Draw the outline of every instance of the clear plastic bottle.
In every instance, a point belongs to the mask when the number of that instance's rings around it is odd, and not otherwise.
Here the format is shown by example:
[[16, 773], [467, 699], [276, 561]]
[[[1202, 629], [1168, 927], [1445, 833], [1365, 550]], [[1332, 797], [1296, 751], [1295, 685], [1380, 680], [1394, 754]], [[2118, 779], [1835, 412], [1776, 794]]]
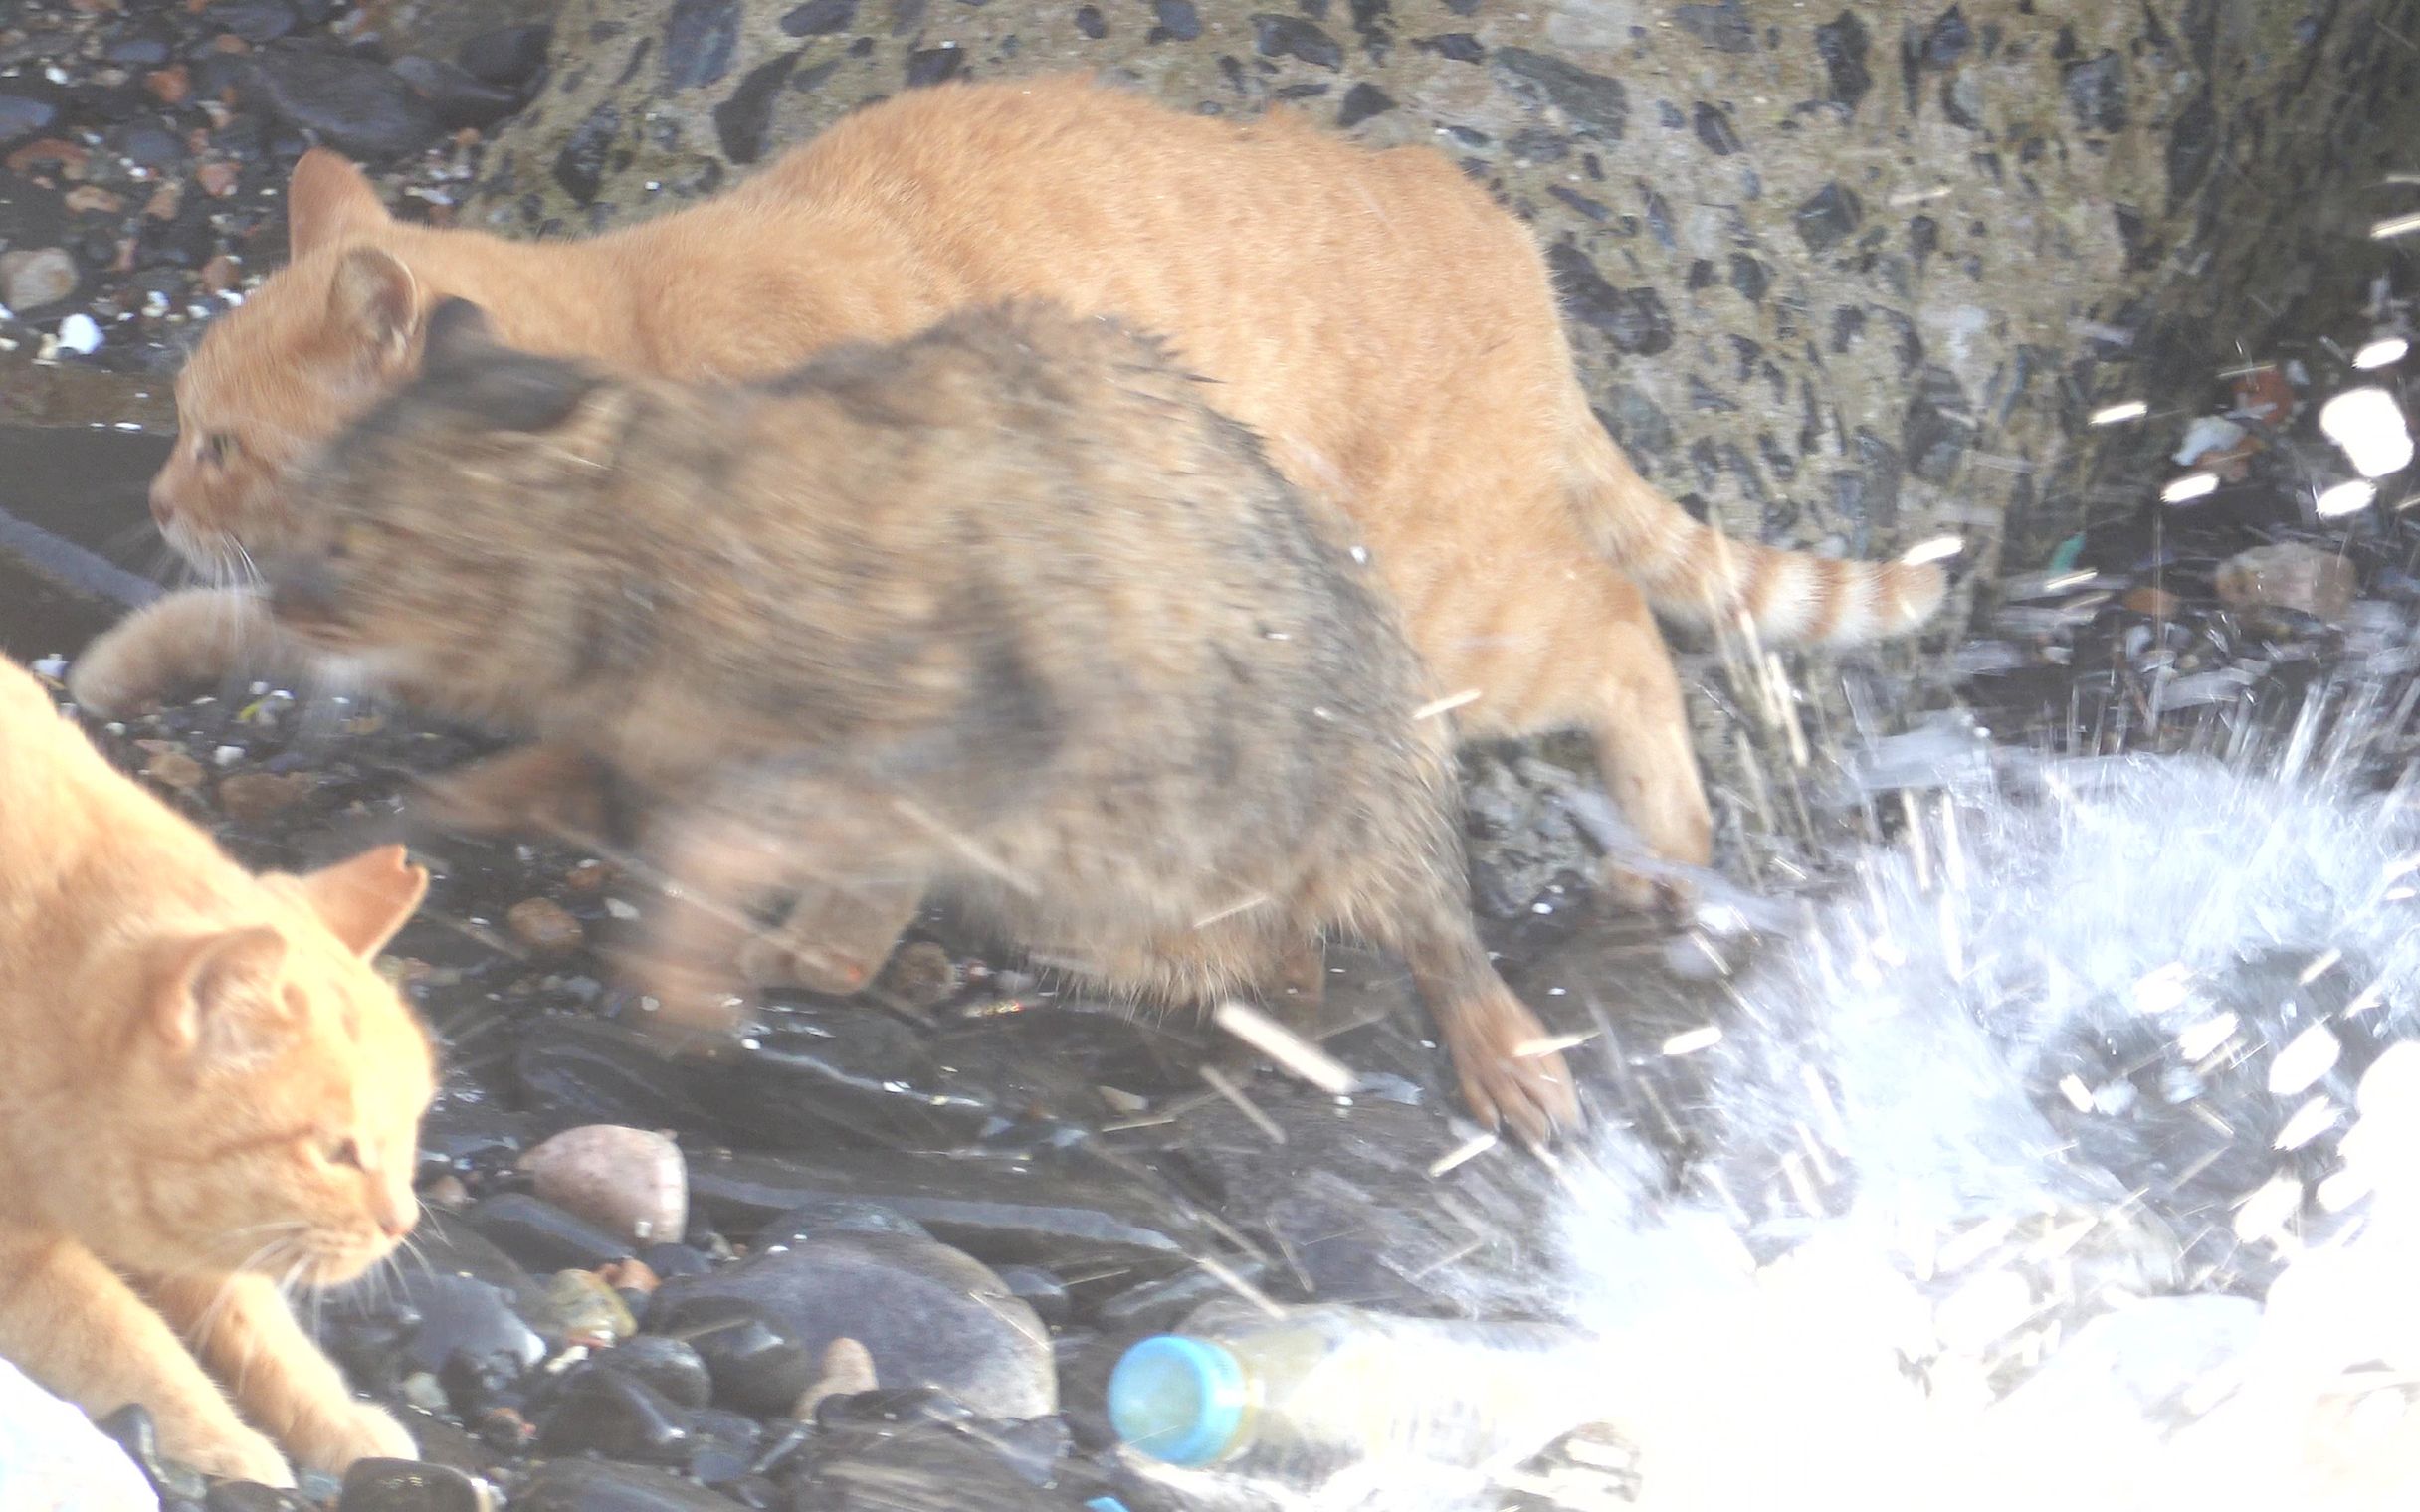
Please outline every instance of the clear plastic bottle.
[[1180, 1332], [1153, 1336], [1130, 1347], [1111, 1374], [1108, 1407], [1112, 1424], [1129, 1447], [1166, 1463], [1309, 1482], [1355, 1465], [1426, 1464], [1481, 1471], [1511, 1468], [1574, 1428], [1597, 1420], [1610, 1386], [1602, 1346], [1582, 1332], [1553, 1325], [1479, 1323], [1398, 1317], [1333, 1304], [1290, 1309], [1279, 1317], [1222, 1300], [1191, 1315]]

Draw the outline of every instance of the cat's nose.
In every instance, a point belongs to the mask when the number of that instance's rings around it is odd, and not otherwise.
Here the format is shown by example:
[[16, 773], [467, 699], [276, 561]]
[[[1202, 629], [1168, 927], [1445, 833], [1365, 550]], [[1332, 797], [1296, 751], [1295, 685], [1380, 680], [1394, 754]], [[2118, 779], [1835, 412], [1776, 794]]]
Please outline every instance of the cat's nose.
[[158, 526], [164, 529], [171, 523], [177, 511], [177, 507], [167, 483], [165, 475], [154, 475], [148, 487], [148, 502], [151, 515]]
[[383, 1207], [376, 1217], [382, 1234], [389, 1240], [399, 1240], [409, 1233], [416, 1225], [419, 1214], [419, 1206], [414, 1195], [406, 1191]]

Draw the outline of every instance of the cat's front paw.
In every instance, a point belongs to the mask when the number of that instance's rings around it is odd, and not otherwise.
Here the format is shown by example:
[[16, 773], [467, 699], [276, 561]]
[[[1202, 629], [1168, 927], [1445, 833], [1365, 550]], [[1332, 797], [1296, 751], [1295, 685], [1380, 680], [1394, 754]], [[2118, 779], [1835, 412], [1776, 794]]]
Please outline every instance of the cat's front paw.
[[236, 639], [250, 636], [261, 611], [249, 595], [229, 590], [202, 588], [173, 592], [142, 608], [99, 637], [75, 660], [66, 678], [70, 695], [83, 709], [104, 718], [126, 717], [158, 706], [192, 682], [225, 673], [223, 648]]
[[358, 1459], [376, 1457], [418, 1459], [419, 1449], [410, 1431], [387, 1411], [369, 1403], [348, 1403], [345, 1407], [301, 1426], [290, 1437], [290, 1444], [302, 1464], [337, 1475]]
[[218, 1479], [246, 1481], [277, 1488], [293, 1488], [297, 1483], [293, 1469], [282, 1449], [264, 1435], [244, 1425], [232, 1423], [216, 1429], [185, 1434], [164, 1420], [161, 1424], [161, 1449], [167, 1457]]

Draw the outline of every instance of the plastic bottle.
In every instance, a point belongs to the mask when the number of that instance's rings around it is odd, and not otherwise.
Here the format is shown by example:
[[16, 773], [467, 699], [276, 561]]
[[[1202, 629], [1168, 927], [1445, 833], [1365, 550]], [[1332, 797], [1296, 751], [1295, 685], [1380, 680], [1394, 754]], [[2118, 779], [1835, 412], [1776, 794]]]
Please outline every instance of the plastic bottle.
[[1545, 1324], [1492, 1324], [1396, 1317], [1333, 1304], [1292, 1309], [1277, 1317], [1222, 1300], [1190, 1316], [1181, 1332], [1154, 1336], [1129, 1347], [1110, 1376], [1108, 1406], [1111, 1423], [1128, 1446], [1170, 1465], [1273, 1476], [1302, 1484], [1352, 1465], [1425, 1464], [1483, 1471], [1515, 1466], [1574, 1428], [1595, 1420], [1609, 1385], [1602, 1346], [1575, 1330]]

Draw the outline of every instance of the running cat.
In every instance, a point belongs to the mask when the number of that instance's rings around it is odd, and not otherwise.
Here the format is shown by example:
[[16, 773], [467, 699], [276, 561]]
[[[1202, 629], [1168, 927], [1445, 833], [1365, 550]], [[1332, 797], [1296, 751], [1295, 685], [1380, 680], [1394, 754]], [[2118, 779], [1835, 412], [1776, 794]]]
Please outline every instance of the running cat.
[[[1225, 994], [1316, 982], [1319, 938], [1348, 932], [1405, 957], [1478, 1116], [1540, 1142], [1578, 1113], [1566, 1070], [1537, 1021], [1495, 974], [1470, 917], [1449, 733], [1390, 605], [1331, 514], [1289, 487], [1249, 433], [1205, 404], [1205, 386], [1114, 322], [1034, 303], [959, 312], [907, 342], [837, 348], [787, 376], [741, 386], [639, 379], [498, 346], [476, 306], [453, 300], [432, 316], [424, 373], [345, 432], [297, 476], [311, 502], [268, 568], [273, 613], [302, 643], [447, 697], [458, 715], [519, 714], [541, 740], [499, 759], [508, 767], [570, 747], [634, 785], [651, 814], [646, 850], [672, 886], [645, 959], [667, 1006], [720, 1001], [721, 975], [746, 948], [788, 950], [840, 989], [863, 985], [929, 891], [945, 893], [1044, 964], [1160, 1002], [1212, 1005]], [[749, 911], [770, 893], [806, 889], [786, 929], [750, 943]]]

